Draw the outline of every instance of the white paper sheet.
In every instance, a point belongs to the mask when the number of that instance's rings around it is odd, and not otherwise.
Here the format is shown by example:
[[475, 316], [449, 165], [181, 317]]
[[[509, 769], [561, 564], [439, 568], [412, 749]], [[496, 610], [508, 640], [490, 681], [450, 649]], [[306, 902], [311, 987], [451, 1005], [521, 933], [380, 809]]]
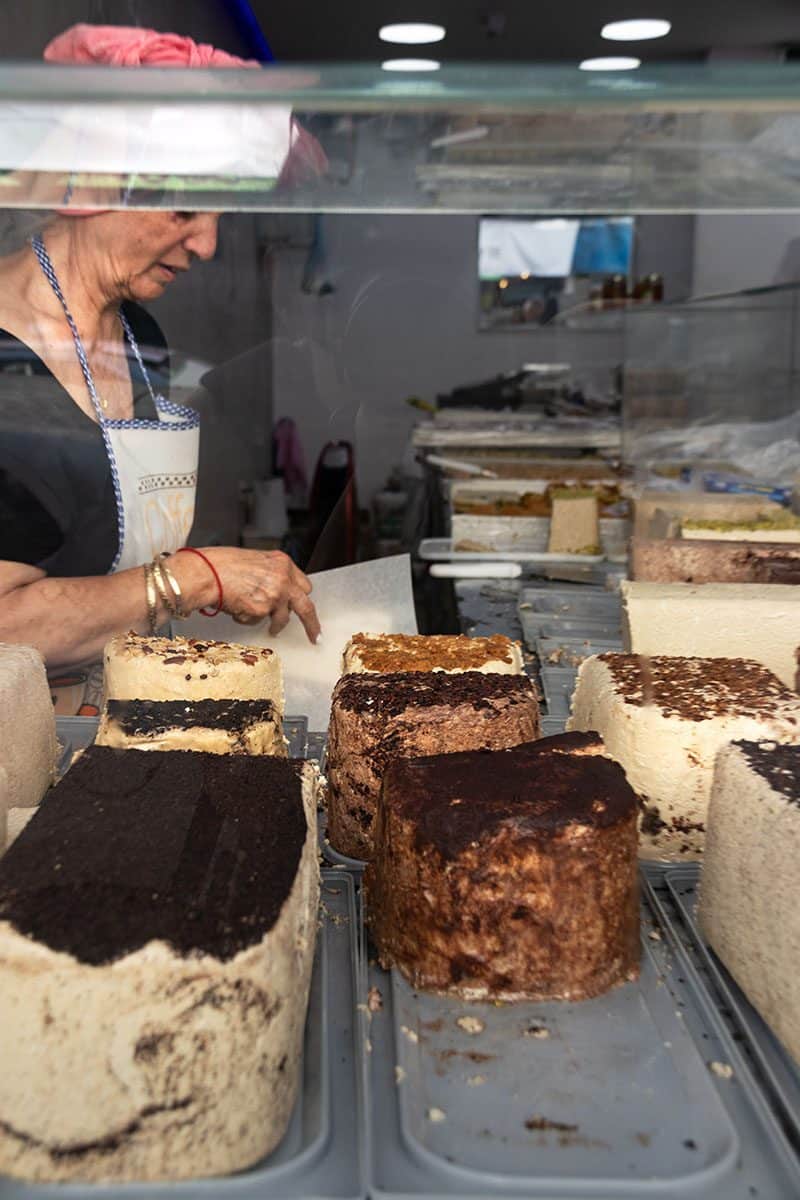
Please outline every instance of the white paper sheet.
[[212, 619], [196, 614], [175, 628], [175, 632], [191, 637], [210, 638], [273, 648], [281, 659], [284, 677], [287, 715], [308, 717], [310, 730], [324, 730], [328, 728], [331, 693], [341, 671], [342, 652], [350, 637], [357, 632], [417, 633], [417, 626], [413, 598], [409, 554], [365, 562], [312, 575], [313, 593], [322, 628], [322, 639], [316, 646], [310, 645], [300, 622], [294, 617], [284, 631], [276, 637], [270, 637], [267, 623], [257, 626], [240, 625], [224, 614]]

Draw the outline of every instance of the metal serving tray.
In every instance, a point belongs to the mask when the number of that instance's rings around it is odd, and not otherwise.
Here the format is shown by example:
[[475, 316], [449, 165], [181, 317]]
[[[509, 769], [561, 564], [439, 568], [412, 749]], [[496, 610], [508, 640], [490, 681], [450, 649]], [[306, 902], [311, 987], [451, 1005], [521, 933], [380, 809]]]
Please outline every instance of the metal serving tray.
[[573, 619], [592, 619], [610, 622], [619, 620], [621, 615], [621, 605], [619, 597], [600, 589], [585, 589], [582, 595], [553, 588], [546, 592], [542, 591], [531, 595], [526, 588], [522, 590], [520, 601], [520, 611], [528, 611], [527, 605], [531, 606], [530, 611], [540, 615], [569, 617]]
[[571, 702], [577, 676], [576, 670], [543, 667], [539, 670], [546, 703], [548, 716], [563, 717], [565, 721], [571, 711]]
[[690, 946], [710, 983], [713, 1002], [722, 1004], [722, 1012], [730, 1017], [740, 1036], [744, 1038], [768, 1089], [800, 1146], [800, 1070], [762, 1017], [752, 1005], [742, 990], [704, 939], [696, 918], [697, 893], [701, 870], [699, 863], [668, 868], [664, 874], [664, 882], [689, 936]]
[[538, 637], [535, 643], [536, 651], [543, 668], [577, 670], [581, 662], [591, 656], [609, 652], [618, 652], [621, 648], [621, 643], [587, 636], [583, 638], [577, 637]]
[[565, 731], [565, 726], [566, 718], [548, 714], [541, 717], [540, 721], [541, 733], [541, 737], [546, 737], [561, 734]]
[[537, 638], [587, 638], [611, 642], [621, 646], [621, 631], [619, 621], [613, 618], [607, 620], [599, 619], [560, 617], [554, 615], [537, 613], [527, 609], [521, 609], [518, 613], [526, 646], [530, 649], [535, 649]]
[[318, 816], [319, 840], [320, 850], [324, 861], [334, 867], [345, 868], [354, 873], [359, 879], [367, 864], [365, 860], [357, 859], [345, 855], [336, 850], [329, 841], [327, 835], [327, 814], [322, 812]]
[[264, 1161], [235, 1176], [168, 1184], [93, 1185], [89, 1184], [28, 1185], [0, 1175], [0, 1200], [235, 1200], [296, 1200], [301, 1197], [356, 1198], [364, 1196], [363, 1103], [363, 1043], [355, 1027], [358, 928], [352, 880], [342, 872], [322, 872], [322, 915], [311, 988], [299, 1095], [287, 1132], [280, 1146]]
[[[400, 977], [365, 962], [361, 989], [378, 988], [384, 1009], [364, 1019], [372, 1053], [367, 1057], [368, 1187], [372, 1197], [524, 1197], [534, 1200], [671, 1200], [748, 1200], [756, 1195], [774, 1200], [800, 1195], [800, 1165], [769, 1106], [744, 1070], [724, 1079], [710, 1065], [723, 1070], [731, 1058], [661, 931], [654, 928], [654, 911], [646, 898], [643, 904], [642, 978], [597, 999], [576, 1004], [469, 1005], [413, 991]], [[461, 1016], [476, 1018], [484, 1027], [473, 1035], [456, 1024]]]
[[[63, 773], [76, 751], [86, 748], [94, 741], [99, 722], [99, 717], [56, 717], [56, 731], [61, 750], [59, 766], [59, 773]], [[289, 741], [288, 750], [289, 758], [307, 758], [308, 740], [308, 722], [306, 717], [296, 717], [286, 716], [283, 721], [284, 735]]]

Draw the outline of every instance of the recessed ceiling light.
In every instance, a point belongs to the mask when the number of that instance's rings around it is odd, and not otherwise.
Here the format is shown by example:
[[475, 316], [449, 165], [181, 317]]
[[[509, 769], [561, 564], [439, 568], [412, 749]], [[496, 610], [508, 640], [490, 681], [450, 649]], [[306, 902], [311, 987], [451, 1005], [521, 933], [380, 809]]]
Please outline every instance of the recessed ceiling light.
[[591, 71], [609, 71], [632, 70], [638, 68], [642, 61], [634, 57], [618, 56], [620, 57], [602, 57], [584, 60], [579, 64], [580, 70]]
[[389, 71], [434, 71], [439, 69], [441, 64], [437, 61], [428, 59], [393, 59], [382, 62], [382, 69]]
[[401, 44], [429, 44], [441, 41], [445, 36], [445, 27], [437, 24], [408, 22], [385, 25], [379, 31], [379, 39], [387, 42]]
[[615, 41], [639, 41], [659, 38], [667, 35], [672, 27], [669, 21], [661, 19], [627, 19], [606, 24], [601, 31], [601, 36], [605, 39]]

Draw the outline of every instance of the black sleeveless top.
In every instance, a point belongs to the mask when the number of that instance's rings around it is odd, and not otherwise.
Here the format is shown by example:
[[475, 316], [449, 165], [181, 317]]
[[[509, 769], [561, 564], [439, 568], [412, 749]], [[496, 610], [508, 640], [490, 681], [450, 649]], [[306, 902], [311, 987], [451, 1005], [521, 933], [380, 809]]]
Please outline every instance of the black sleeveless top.
[[[118, 550], [117, 513], [110, 469], [100, 429], [75, 403], [33, 351], [14, 336], [0, 329], [0, 559], [37, 566], [53, 576], [79, 576], [107, 574]], [[123, 308], [144, 359], [156, 392], [169, 395], [169, 358], [165, 340], [156, 322], [140, 306], [127, 302]], [[157, 415], [137, 361], [126, 343], [134, 400], [134, 416], [139, 419], [155, 419]]]

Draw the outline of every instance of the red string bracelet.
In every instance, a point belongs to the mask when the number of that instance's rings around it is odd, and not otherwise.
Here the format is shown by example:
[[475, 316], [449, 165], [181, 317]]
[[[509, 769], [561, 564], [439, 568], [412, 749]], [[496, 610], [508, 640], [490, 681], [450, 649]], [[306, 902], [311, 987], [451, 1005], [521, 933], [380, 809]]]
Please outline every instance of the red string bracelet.
[[217, 571], [207, 556], [197, 549], [192, 547], [181, 547], [176, 553], [189, 552], [194, 554], [201, 558], [213, 574], [218, 590], [218, 599], [216, 608], [210, 610], [206, 607], [199, 609], [200, 614], [211, 617], [218, 615], [222, 611], [223, 601], [223, 591], [221, 579]]

